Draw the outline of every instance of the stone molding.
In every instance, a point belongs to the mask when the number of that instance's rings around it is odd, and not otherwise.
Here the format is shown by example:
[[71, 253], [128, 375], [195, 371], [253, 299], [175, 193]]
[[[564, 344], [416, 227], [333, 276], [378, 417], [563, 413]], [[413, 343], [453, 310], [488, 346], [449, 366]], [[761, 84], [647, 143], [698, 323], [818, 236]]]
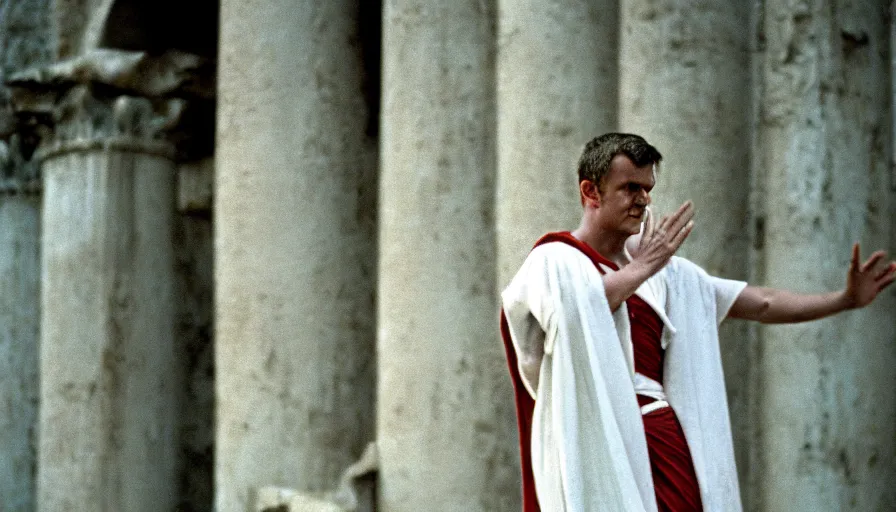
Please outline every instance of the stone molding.
[[99, 150], [148, 154], [173, 159], [175, 155], [174, 145], [165, 135], [176, 126], [183, 111], [184, 100], [174, 99], [153, 102], [149, 98], [124, 95], [113, 97], [102, 97], [88, 86], [76, 85], [56, 104], [52, 114], [52, 129], [44, 128], [35, 158], [40, 161], [69, 153]]
[[346, 469], [343, 473], [336, 490], [322, 493], [310, 493], [272, 486], [264, 487], [257, 490], [253, 509], [257, 512], [369, 512], [375, 509], [375, 505], [372, 492], [365, 492], [365, 484], [368, 491], [372, 490], [379, 463], [378, 447], [375, 441], [369, 443], [360, 458]]
[[7, 196], [20, 194], [29, 195], [36, 195], [40, 193], [41, 187], [37, 165], [33, 162], [23, 158], [21, 149], [22, 143], [22, 137], [17, 133], [13, 133], [7, 141], [0, 140], [0, 196]]
[[145, 53], [114, 50], [95, 50], [85, 55], [18, 73], [7, 82], [10, 92], [7, 126], [32, 141], [32, 147], [23, 147], [27, 159], [38, 162], [64, 154], [99, 150], [148, 154], [175, 160], [178, 150], [176, 143], [190, 138], [177, 133], [190, 101], [210, 100], [207, 89], [200, 86], [204, 61], [197, 56], [176, 52], [151, 57]]

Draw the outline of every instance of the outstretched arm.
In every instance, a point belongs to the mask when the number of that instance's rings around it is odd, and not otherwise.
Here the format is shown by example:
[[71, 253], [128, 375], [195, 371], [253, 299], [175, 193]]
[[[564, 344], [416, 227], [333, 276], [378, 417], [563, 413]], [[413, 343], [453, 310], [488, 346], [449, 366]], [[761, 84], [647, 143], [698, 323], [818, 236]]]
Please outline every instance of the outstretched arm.
[[886, 262], [884, 251], [877, 251], [865, 262], [860, 265], [859, 244], [854, 244], [851, 261], [847, 276], [846, 287], [841, 291], [822, 294], [803, 294], [772, 288], [747, 286], [739, 296], [729, 312], [729, 317], [759, 321], [765, 323], [793, 323], [814, 320], [835, 314], [845, 310], [867, 306], [876, 296], [896, 279], [896, 261]]

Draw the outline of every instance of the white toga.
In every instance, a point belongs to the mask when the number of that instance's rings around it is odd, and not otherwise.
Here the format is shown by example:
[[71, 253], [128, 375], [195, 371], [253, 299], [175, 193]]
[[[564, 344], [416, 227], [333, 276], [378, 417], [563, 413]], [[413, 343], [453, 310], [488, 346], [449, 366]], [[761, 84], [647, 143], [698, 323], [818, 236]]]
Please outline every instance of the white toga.
[[[656, 511], [656, 503], [640, 411], [635, 396], [634, 362], [627, 307], [623, 304], [611, 315], [600, 273], [590, 259], [578, 249], [561, 242], [550, 242], [534, 248], [501, 297], [523, 382], [536, 401], [532, 427], [532, 462], [539, 502], [544, 512], [577, 511]], [[689, 444], [705, 511], [741, 511], [740, 499], [718, 342], [718, 326], [747, 283], [712, 277], [690, 261], [674, 256], [668, 265], [642, 285], [635, 293], [656, 310], [665, 325], [662, 342], [666, 350], [662, 395], [675, 410]]]

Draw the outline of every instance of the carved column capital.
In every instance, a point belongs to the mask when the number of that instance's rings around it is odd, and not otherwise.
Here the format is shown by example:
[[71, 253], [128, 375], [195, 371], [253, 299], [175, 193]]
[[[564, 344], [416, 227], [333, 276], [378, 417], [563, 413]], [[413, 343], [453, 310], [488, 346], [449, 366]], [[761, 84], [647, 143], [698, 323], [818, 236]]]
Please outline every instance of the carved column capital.
[[[63, 153], [104, 149], [153, 154], [173, 159], [180, 148], [176, 145], [191, 138], [178, 131], [186, 114], [196, 117], [189, 109], [190, 103], [211, 103], [211, 98], [201, 79], [207, 68], [201, 58], [189, 54], [173, 53], [152, 57], [144, 53], [113, 50], [97, 50], [79, 57], [18, 73], [7, 82], [11, 92], [10, 103], [16, 131], [30, 135], [35, 146], [34, 159], [39, 161]], [[207, 115], [208, 107], [197, 110]], [[189, 125], [195, 129], [196, 124], [194, 119]]]
[[181, 99], [151, 100], [145, 97], [125, 95], [105, 95], [88, 85], [78, 84], [64, 93], [54, 105], [49, 117], [50, 123], [40, 128], [41, 142], [35, 156], [39, 161], [64, 153], [104, 149], [153, 154], [170, 158], [174, 158], [174, 145], [166, 136], [168, 131], [178, 124], [185, 102]]
[[9, 100], [6, 90], [0, 88], [0, 196], [20, 194], [37, 194], [40, 190], [40, 183], [36, 163], [30, 160], [31, 153], [26, 148], [33, 147], [35, 143], [26, 131], [19, 130]]

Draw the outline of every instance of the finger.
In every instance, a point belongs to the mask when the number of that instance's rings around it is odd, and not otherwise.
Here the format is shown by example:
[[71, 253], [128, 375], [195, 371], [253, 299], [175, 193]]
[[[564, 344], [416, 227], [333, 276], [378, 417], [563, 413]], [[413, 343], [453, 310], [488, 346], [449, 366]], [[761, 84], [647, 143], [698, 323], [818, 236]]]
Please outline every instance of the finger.
[[647, 241], [653, 236], [654, 229], [654, 224], [653, 215], [648, 208], [645, 212], [645, 219], [642, 226], [640, 237], [637, 242], [638, 253], [647, 245]]
[[860, 268], [860, 272], [866, 272], [870, 269], [881, 259], [885, 256], [885, 251], [877, 251], [871, 255], [868, 260], [865, 261]]
[[652, 233], [652, 235], [662, 238], [664, 238], [670, 224], [670, 218], [672, 217], [667, 215], [662, 217]]
[[695, 214], [695, 210], [691, 207], [683, 211], [681, 215], [675, 220], [673, 224], [669, 226], [669, 232], [674, 236], [683, 229], [690, 222], [691, 222]]
[[874, 274], [874, 280], [876, 281], [882, 279], [896, 271], [896, 262], [891, 262], [885, 266], [882, 266], [882, 268]]
[[891, 274], [878, 283], [878, 287], [877, 289], [878, 293], [885, 289], [887, 287], [891, 285], [896, 279], [896, 274]]
[[693, 204], [690, 200], [686, 200], [670, 217], [670, 222], [674, 223], [678, 221], [679, 218], [687, 212], [693, 209]]
[[878, 259], [873, 265], [869, 266], [865, 274], [870, 276], [873, 280], [877, 280], [883, 277], [887, 272], [889, 265], [890, 264], [883, 259]]
[[692, 203], [688, 200], [683, 203], [676, 211], [669, 215], [664, 216], [657, 230], [667, 234], [671, 234], [667, 239], [674, 235], [684, 224], [680, 224], [676, 229], [675, 225], [682, 216], [692, 208]]
[[850, 266], [850, 270], [858, 270], [859, 266], [860, 258], [860, 251], [859, 242], [855, 242], [852, 248], [852, 254]]
[[650, 236], [652, 235], [655, 229], [655, 224], [654, 217], [650, 208], [646, 206], [645, 211], [645, 215], [644, 226], [643, 230], [645, 235]]
[[676, 251], [680, 247], [691, 232], [695, 223], [691, 220], [678, 232], [672, 240], [672, 243]]

